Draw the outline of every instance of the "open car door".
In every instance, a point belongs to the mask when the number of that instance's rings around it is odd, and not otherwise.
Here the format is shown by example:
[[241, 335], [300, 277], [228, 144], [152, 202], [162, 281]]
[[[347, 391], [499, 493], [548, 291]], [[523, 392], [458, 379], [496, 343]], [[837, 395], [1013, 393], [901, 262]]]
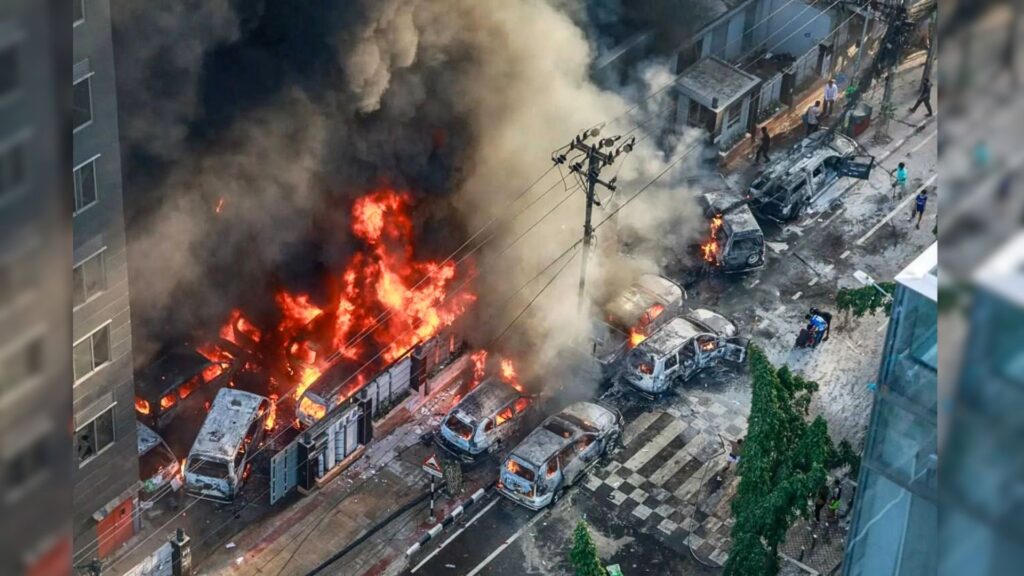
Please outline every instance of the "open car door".
[[744, 363], [745, 361], [749, 344], [749, 339], [740, 337], [728, 338], [722, 346], [723, 357], [728, 361], [738, 364]]
[[856, 155], [847, 157], [840, 160], [837, 167], [840, 175], [863, 180], [867, 180], [870, 176], [875, 160], [874, 156], [866, 155]]

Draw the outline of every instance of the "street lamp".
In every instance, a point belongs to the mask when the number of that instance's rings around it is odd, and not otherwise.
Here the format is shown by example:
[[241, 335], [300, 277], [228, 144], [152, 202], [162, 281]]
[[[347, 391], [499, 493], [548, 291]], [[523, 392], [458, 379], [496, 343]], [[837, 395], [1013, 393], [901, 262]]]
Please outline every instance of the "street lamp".
[[892, 295], [887, 292], [879, 286], [877, 282], [868, 274], [860, 270], [856, 270], [853, 275], [863, 286], [872, 286], [887, 298], [892, 299]]

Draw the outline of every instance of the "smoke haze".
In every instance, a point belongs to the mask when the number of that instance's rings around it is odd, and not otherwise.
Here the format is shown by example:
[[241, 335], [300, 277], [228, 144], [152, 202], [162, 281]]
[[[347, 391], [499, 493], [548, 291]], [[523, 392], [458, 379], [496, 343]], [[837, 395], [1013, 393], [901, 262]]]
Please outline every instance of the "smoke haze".
[[[216, 328], [230, 307], [272, 300], [271, 284], [294, 281], [290, 271], [328, 269], [351, 253], [346, 221], [351, 199], [384, 182], [415, 193], [418, 252], [443, 258], [489, 220], [550, 165], [551, 152], [594, 123], [614, 118], [673, 77], [665, 63], [650, 62], [637, 85], [610, 92], [592, 83], [593, 44], [566, 3], [537, 0], [485, 3], [472, 0], [407, 0], [321, 1], [302, 4], [253, 0], [150, 3], [114, 0], [123, 149], [128, 167], [125, 194], [128, 214], [136, 349], [142, 357], [168, 335]], [[583, 194], [564, 170], [550, 172], [512, 212], [552, 189], [478, 254], [480, 303], [488, 313], [474, 344], [483, 344], [519, 312], [559, 266], [524, 289], [502, 313], [495, 309], [582, 234]], [[667, 132], [669, 102], [663, 94], [604, 129], [603, 136], [630, 131], [640, 141], [634, 152], [601, 175], [618, 177], [618, 193], [594, 213], [596, 222], [659, 173], [699, 135]], [[532, 353], [532, 364], [541, 368], [580, 327], [575, 306], [580, 257], [574, 259], [503, 343]], [[615, 225], [633, 237], [684, 243], [687, 231], [699, 227], [692, 195], [671, 185], [680, 174], [697, 169], [695, 152], [622, 211]], [[664, 254], [626, 259], [615, 254], [616, 242], [597, 242], [602, 254], [591, 260], [591, 291], [598, 299], [626, 285], [638, 271], [657, 271]], [[505, 253], [506, 243], [549, 211], [546, 220]], [[611, 221], [597, 232], [600, 238], [617, 236]]]

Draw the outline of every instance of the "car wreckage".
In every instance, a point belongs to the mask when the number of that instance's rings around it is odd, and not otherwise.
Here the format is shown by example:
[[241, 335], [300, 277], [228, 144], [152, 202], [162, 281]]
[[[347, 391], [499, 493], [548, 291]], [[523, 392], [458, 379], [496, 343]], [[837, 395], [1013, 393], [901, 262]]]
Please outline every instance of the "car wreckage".
[[744, 362], [749, 341], [745, 338], [736, 337], [736, 328], [733, 323], [717, 313], [703, 309], [695, 309], [668, 322], [650, 337], [628, 353], [621, 378], [627, 384], [647, 395], [657, 395], [663, 393], [675, 382], [686, 381], [701, 371], [724, 360], [737, 364]]
[[832, 131], [822, 131], [805, 138], [783, 155], [770, 162], [758, 178], [751, 184], [748, 194], [753, 207], [761, 215], [782, 222], [794, 220], [813, 203], [830, 191], [843, 176], [865, 180], [869, 178], [875, 161], [873, 156], [860, 153], [863, 148], [853, 139]]
[[630, 286], [607, 303], [602, 310], [603, 317], [595, 320], [592, 332], [591, 355], [599, 361], [606, 375], [612, 373], [628, 350], [651, 335], [664, 323], [679, 313], [686, 295], [681, 287], [667, 278], [652, 274], [643, 274]]
[[531, 398], [499, 379], [491, 377], [486, 379], [459, 401], [443, 418], [438, 432], [435, 436], [436, 443], [448, 453], [465, 463], [474, 462], [496, 448], [520, 427], [526, 413], [533, 404]]

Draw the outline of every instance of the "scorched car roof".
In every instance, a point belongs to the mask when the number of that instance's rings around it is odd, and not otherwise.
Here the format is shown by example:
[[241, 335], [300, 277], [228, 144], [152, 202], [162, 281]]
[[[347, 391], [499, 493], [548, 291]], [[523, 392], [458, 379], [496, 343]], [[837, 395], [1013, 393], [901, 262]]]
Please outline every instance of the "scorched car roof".
[[688, 340], [700, 333], [705, 332], [702, 328], [684, 317], [677, 317], [669, 322], [640, 344], [640, 347], [660, 356], [671, 352], [677, 349]]
[[161, 397], [169, 390], [187, 381], [194, 376], [198, 375], [208, 366], [212, 364], [207, 358], [190, 349], [176, 349], [166, 354], [142, 371], [136, 381], [136, 388], [138, 395], [149, 400], [155, 400]]
[[626, 290], [613, 299], [605, 308], [610, 320], [625, 328], [631, 328], [637, 324], [645, 312], [655, 303], [670, 306], [680, 303], [683, 297], [682, 289], [678, 285], [663, 277], [651, 274], [644, 274]]
[[[550, 457], [554, 455], [574, 438], [565, 438], [549, 430], [543, 424], [531, 432], [512, 452], [513, 456], [536, 467], [542, 466]], [[559, 423], [575, 431], [577, 429], [559, 419]], [[546, 424], [557, 417], [553, 416], [545, 420]]]
[[459, 402], [456, 408], [464, 414], [477, 422], [490, 417], [496, 412], [519, 396], [518, 392], [510, 386], [495, 378], [488, 378], [482, 382]]
[[249, 426], [257, 416], [260, 404], [267, 399], [260, 395], [229, 388], [222, 388], [218, 393], [208, 413], [190, 452], [190, 456], [199, 456], [213, 459], [228, 460], [232, 459], [248, 431]]
[[586, 423], [602, 431], [614, 425], [616, 419], [614, 414], [608, 409], [595, 403], [589, 402], [578, 402], [569, 406], [560, 412], [560, 415], [565, 414], [573, 416]]

